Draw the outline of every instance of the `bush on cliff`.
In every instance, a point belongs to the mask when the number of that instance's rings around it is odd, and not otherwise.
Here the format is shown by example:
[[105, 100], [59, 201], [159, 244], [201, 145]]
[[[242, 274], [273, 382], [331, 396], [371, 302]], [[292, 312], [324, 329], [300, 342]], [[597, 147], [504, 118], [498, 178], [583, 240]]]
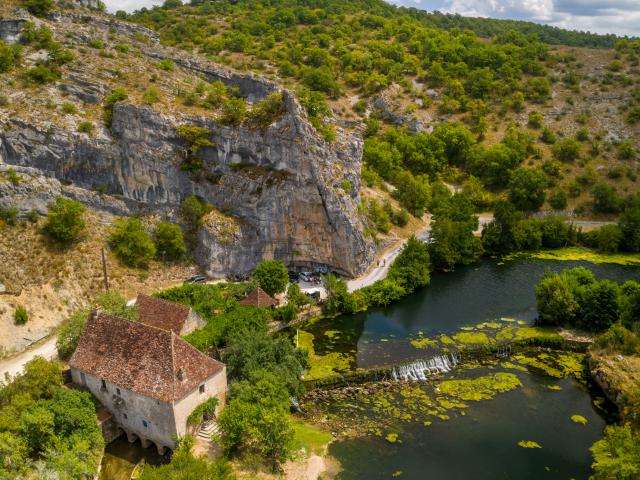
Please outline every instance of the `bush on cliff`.
[[73, 200], [58, 196], [54, 204], [50, 206], [47, 218], [47, 222], [44, 228], [46, 233], [54, 240], [61, 243], [70, 243], [79, 239], [85, 229], [85, 224], [83, 216], [86, 209], [81, 203]]
[[130, 219], [119, 219], [114, 222], [114, 227], [110, 239], [110, 243], [114, 252], [126, 265], [134, 267], [144, 267], [156, 256], [156, 247], [151, 237], [140, 220], [132, 218]]

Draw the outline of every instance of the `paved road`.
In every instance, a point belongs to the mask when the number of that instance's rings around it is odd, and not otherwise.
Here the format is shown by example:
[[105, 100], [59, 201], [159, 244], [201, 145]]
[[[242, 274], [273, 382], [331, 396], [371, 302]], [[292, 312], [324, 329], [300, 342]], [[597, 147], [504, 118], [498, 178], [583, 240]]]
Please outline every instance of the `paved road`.
[[8, 374], [11, 378], [20, 373], [22, 373], [24, 365], [37, 356], [41, 356], [48, 360], [57, 358], [56, 341], [57, 337], [53, 336], [41, 344], [36, 346], [13, 357], [4, 360], [0, 362], [0, 380], [4, 380]]
[[[349, 293], [372, 284], [379, 280], [386, 278], [390, 267], [393, 262], [399, 254], [404, 246], [407, 240], [405, 239], [392, 248], [388, 250], [377, 260], [372, 268], [362, 276], [351, 280], [347, 282], [348, 289]], [[423, 240], [427, 239], [430, 231], [430, 227], [428, 227], [415, 234], [416, 238]]]

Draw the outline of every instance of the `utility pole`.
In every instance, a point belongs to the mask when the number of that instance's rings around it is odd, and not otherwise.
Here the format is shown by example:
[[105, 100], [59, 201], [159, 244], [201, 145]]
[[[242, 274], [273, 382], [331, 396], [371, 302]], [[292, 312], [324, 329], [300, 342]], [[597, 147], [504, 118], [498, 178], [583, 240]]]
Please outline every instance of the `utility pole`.
[[103, 278], [105, 291], [109, 291], [109, 283], [108, 279], [107, 268], [105, 250], [103, 247], [101, 250], [102, 260]]

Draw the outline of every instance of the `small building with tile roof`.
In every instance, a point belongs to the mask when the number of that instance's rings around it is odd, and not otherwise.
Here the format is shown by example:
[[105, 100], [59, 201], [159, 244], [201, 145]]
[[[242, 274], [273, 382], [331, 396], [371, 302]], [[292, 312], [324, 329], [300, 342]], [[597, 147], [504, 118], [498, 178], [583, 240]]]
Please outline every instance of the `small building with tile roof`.
[[167, 448], [175, 448], [175, 439], [188, 433], [187, 418], [196, 407], [212, 397], [218, 397], [218, 412], [224, 404], [227, 389], [226, 368], [224, 364], [204, 354], [183, 340], [172, 329], [162, 329], [142, 323], [127, 320], [94, 310], [90, 315], [78, 346], [69, 362], [73, 382], [90, 390], [94, 395], [112, 415], [117, 424], [132, 442], [139, 438], [144, 448], [153, 442], [161, 453]]
[[138, 311], [139, 321], [144, 324], [165, 330], [172, 331], [178, 335], [183, 336], [205, 326], [204, 320], [196, 313], [190, 307], [161, 299], [142, 294], [139, 294], [135, 304]]
[[258, 287], [251, 292], [243, 299], [239, 303], [240, 305], [247, 306], [257, 307], [262, 308], [274, 307], [278, 305], [278, 302], [273, 298], [267, 294], [264, 290]]

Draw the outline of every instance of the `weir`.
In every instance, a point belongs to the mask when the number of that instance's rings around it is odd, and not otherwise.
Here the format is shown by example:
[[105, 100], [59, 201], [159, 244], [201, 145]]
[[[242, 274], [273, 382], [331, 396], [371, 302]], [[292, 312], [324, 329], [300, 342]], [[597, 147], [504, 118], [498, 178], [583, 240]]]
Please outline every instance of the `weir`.
[[426, 380], [428, 376], [450, 372], [454, 369], [461, 359], [460, 353], [447, 353], [435, 356], [426, 360], [418, 360], [409, 364], [393, 367], [391, 371], [392, 378], [397, 381], [413, 381]]

